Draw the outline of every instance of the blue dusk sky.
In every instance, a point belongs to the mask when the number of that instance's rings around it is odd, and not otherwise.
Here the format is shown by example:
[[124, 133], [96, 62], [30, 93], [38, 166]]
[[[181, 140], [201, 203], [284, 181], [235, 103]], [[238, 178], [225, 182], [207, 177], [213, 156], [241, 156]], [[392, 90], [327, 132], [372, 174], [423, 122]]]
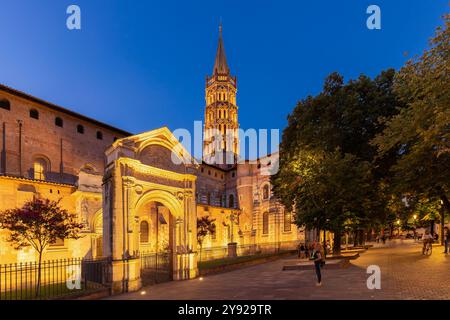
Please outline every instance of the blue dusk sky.
[[[442, 24], [442, 15], [449, 11], [448, 0], [332, 0], [302, 1], [248, 0], [186, 1], [162, 0], [158, 1], [28, 0], [3, 0], [0, 7], [0, 82], [7, 85], [133, 133], [138, 133], [160, 127], [193, 129], [193, 120], [203, 120], [205, 76], [212, 72], [218, 36], [218, 24], [222, 18], [224, 41], [229, 67], [238, 78], [238, 92], [239, 120], [241, 128], [284, 128], [288, 114], [301, 98], [318, 93], [322, 87], [323, 79], [331, 72], [338, 71], [348, 80], [364, 73], [373, 77], [386, 68], [400, 68], [407, 59], [422, 52], [426, 47], [437, 26]], [[66, 8], [74, 3], [81, 8], [81, 30], [68, 30], [66, 26]], [[381, 30], [369, 30], [366, 26], [366, 8], [374, 3], [381, 8]]]

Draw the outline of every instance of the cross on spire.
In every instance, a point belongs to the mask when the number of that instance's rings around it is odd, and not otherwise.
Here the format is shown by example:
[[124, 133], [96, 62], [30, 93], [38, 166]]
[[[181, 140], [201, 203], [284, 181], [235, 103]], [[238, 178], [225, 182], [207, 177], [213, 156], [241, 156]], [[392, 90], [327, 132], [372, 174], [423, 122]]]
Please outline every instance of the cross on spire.
[[218, 46], [216, 54], [214, 66], [213, 70], [213, 74], [229, 74], [229, 69], [226, 58], [222, 35], [222, 22], [220, 22], [219, 27], [219, 35]]

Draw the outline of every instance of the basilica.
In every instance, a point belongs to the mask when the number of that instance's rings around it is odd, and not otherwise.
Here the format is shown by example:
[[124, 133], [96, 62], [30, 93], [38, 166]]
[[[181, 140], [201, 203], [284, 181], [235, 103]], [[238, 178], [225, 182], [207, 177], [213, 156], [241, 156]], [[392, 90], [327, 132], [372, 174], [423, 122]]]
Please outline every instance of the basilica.
[[[305, 237], [305, 231], [293, 225], [292, 210], [283, 207], [272, 194], [269, 175], [278, 161], [278, 153], [269, 154], [254, 161], [239, 158], [237, 78], [233, 76], [227, 63], [221, 27], [212, 74], [206, 78], [202, 160], [193, 158], [166, 126], [135, 135], [4, 85], [0, 85], [0, 211], [22, 206], [24, 202], [35, 197], [59, 200], [62, 207], [77, 214], [84, 226], [81, 239], [62, 239], [50, 245], [43, 257], [48, 260], [74, 257], [91, 258], [109, 257], [112, 264], [114, 291], [135, 290], [141, 286], [142, 255], [165, 251], [170, 259], [168, 265], [171, 280], [191, 279], [198, 275], [198, 260], [216, 259], [223, 248], [230, 255], [241, 255], [280, 249], [294, 249]], [[34, 261], [37, 255], [31, 247], [17, 250], [6, 242], [7, 231], [0, 229], [0, 264]], [[215, 225], [215, 232], [207, 235], [200, 246], [197, 242], [197, 219], [207, 215]]]

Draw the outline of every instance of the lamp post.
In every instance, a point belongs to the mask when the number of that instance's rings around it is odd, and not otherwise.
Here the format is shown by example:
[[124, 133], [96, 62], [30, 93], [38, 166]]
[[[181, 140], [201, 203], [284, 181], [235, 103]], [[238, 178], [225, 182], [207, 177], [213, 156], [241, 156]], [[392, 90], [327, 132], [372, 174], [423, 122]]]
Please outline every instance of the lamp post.
[[445, 212], [443, 206], [443, 200], [440, 200], [441, 207], [440, 207], [441, 225], [441, 237], [440, 235], [441, 241], [441, 245], [444, 245], [444, 236], [445, 218]]
[[417, 214], [413, 215], [414, 231], [414, 240], [417, 241], [417, 231], [416, 233], [417, 225], [416, 221], [417, 219], [417, 215], [415, 215]]
[[234, 243], [234, 225], [235, 217], [234, 213], [231, 213], [229, 219], [230, 219], [231, 227], [231, 235], [230, 239], [231, 241], [229, 242]]
[[400, 219], [397, 220], [398, 230], [398, 236], [400, 236], [400, 223], [401, 223]]
[[234, 212], [232, 212], [229, 217], [230, 222], [231, 226], [231, 230], [230, 243], [228, 243], [228, 257], [233, 258], [237, 256], [237, 245], [234, 241], [234, 223], [236, 219], [236, 216]]

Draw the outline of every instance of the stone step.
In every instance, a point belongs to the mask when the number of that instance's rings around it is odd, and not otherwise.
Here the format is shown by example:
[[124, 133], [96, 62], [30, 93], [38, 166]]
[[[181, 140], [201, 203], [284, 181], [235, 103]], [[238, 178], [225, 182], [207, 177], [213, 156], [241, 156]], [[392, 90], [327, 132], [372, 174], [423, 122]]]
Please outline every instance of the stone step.
[[360, 256], [359, 252], [354, 252], [352, 253], [343, 253], [339, 255], [328, 255], [326, 256], [326, 260], [343, 259], [353, 260], [359, 258]]

